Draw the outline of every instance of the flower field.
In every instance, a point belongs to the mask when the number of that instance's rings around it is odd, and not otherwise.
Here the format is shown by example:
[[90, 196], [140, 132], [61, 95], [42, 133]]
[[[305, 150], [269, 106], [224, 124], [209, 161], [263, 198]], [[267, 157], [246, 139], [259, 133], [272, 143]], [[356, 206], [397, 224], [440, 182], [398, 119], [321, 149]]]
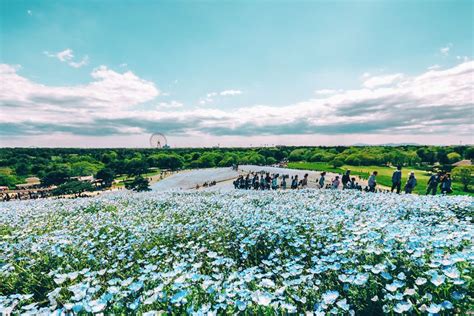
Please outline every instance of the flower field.
[[6, 203], [0, 204], [0, 314], [135, 314], [153, 315], [161, 313], [180, 315], [235, 314], [266, 315], [302, 313], [308, 315], [344, 314], [368, 315], [393, 314], [419, 314], [464, 315], [473, 310], [473, 273], [474, 251], [473, 198], [464, 196], [453, 197], [382, 194], [369, 194], [350, 191], [303, 190], [288, 192], [213, 192], [127, 193], [111, 194], [92, 199], [60, 200], [42, 200]]

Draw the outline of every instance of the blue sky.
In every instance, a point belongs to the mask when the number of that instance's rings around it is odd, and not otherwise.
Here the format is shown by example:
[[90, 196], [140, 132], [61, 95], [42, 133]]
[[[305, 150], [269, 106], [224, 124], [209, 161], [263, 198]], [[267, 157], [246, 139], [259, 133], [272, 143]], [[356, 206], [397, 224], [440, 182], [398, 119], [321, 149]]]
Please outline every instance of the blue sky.
[[[473, 70], [474, 41], [473, 36], [474, 5], [472, 1], [227, 1], [1, 1], [0, 62], [3, 66], [3, 79], [10, 83], [0, 88], [2, 146], [50, 146], [52, 142], [60, 146], [146, 146], [146, 135], [153, 131], [163, 131], [174, 146], [211, 146], [216, 144], [236, 146], [267, 144], [334, 144], [404, 142], [451, 143], [472, 142]], [[441, 116], [433, 116], [433, 109], [439, 108]], [[438, 93], [436, 88], [446, 85], [450, 87]], [[398, 113], [409, 112], [412, 117]], [[420, 86], [420, 78], [427, 80]]]

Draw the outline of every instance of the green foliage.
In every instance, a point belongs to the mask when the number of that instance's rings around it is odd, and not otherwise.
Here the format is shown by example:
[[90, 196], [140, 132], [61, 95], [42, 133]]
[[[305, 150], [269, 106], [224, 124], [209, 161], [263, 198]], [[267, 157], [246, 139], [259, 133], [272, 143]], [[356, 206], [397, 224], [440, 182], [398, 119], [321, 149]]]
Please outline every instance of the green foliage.
[[8, 186], [10, 190], [11, 189], [15, 189], [16, 184], [20, 184], [22, 182], [19, 178], [14, 175], [10, 174], [0, 173], [0, 186]]
[[450, 163], [454, 163], [460, 161], [462, 159], [460, 154], [456, 152], [452, 152], [447, 155], [447, 157]]
[[95, 188], [93, 186], [90, 182], [85, 182], [76, 180], [72, 180], [67, 182], [60, 185], [52, 191], [53, 196], [54, 195], [76, 194], [78, 194], [87, 191], [94, 191]]
[[130, 190], [137, 191], [135, 192], [146, 191], [150, 191], [149, 185], [149, 181], [141, 176], [136, 176], [131, 182], [127, 182], [125, 183], [125, 187]]
[[114, 180], [115, 176], [115, 174], [113, 170], [109, 168], [105, 168], [100, 170], [99, 170], [96, 175], [96, 179], [101, 179], [103, 187], [110, 187], [112, 184]]
[[290, 162], [291, 161], [300, 161], [305, 160], [306, 150], [307, 149], [296, 149], [292, 151], [291, 152], [288, 158]]
[[65, 183], [68, 179], [70, 175], [64, 170], [55, 170], [48, 172], [42, 179], [41, 177], [41, 182], [42, 186], [48, 187], [54, 185], [59, 185]]
[[454, 179], [461, 182], [464, 186], [464, 191], [468, 191], [468, 187], [471, 182], [472, 182], [474, 170], [474, 166], [458, 166], [460, 167], [455, 167], [452, 172], [453, 176]]
[[334, 159], [331, 164], [333, 167], [334, 168], [338, 168], [343, 166], [344, 164], [344, 162], [342, 160], [338, 159]]
[[155, 167], [157, 167], [161, 169], [169, 169], [174, 170], [181, 169], [184, 165], [184, 158], [178, 155], [174, 154], [166, 154], [163, 153], [159, 154], [151, 155], [147, 160], [150, 166]]

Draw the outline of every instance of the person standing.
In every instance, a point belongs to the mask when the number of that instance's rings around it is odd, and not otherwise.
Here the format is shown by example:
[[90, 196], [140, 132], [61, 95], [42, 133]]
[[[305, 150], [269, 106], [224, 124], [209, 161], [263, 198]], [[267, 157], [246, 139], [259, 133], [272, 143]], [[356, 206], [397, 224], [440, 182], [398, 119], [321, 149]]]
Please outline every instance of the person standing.
[[318, 183], [321, 190], [322, 188], [323, 190], [325, 182], [325, 178], [326, 172], [322, 172]]
[[347, 170], [343, 176], [342, 175], [342, 179], [343, 189], [345, 189], [349, 187], [347, 186], [350, 181], [350, 170]]
[[439, 185], [440, 177], [441, 173], [439, 171], [438, 174], [433, 173], [429, 179], [427, 185], [428, 183], [428, 186], [426, 194], [427, 195], [431, 194], [432, 195], [436, 195], [437, 189], [438, 183]]
[[278, 188], [278, 175], [273, 175], [272, 182], [272, 190], [277, 190]]
[[392, 179], [392, 183], [391, 192], [393, 192], [396, 187], [396, 193], [399, 194], [400, 194], [401, 188], [401, 181], [402, 177], [401, 166], [397, 166], [397, 170], [393, 172]]
[[284, 175], [283, 174], [281, 184], [281, 188], [284, 190], [286, 190], [287, 183], [286, 182], [286, 177], [288, 176]]
[[339, 178], [339, 176], [336, 176], [334, 180], [333, 179], [331, 188], [334, 189], [338, 189], [340, 183]]
[[417, 181], [414, 172], [411, 172], [405, 186], [405, 192], [406, 194], [410, 194], [412, 193], [414, 189], [417, 184]]
[[452, 191], [451, 187], [452, 181], [451, 177], [449, 173], [447, 173], [443, 178], [441, 182], [441, 193], [443, 194], [447, 194], [452, 193]]
[[304, 177], [301, 182], [301, 187], [304, 188], [307, 186], [308, 182], [308, 174], [305, 174]]
[[291, 187], [291, 189], [297, 189], [298, 185], [298, 175], [295, 175], [292, 180]]
[[376, 179], [376, 177], [378, 173], [377, 171], [374, 171], [371, 176], [370, 176], [368, 180], [369, 192], [375, 192], [375, 188], [377, 184]]

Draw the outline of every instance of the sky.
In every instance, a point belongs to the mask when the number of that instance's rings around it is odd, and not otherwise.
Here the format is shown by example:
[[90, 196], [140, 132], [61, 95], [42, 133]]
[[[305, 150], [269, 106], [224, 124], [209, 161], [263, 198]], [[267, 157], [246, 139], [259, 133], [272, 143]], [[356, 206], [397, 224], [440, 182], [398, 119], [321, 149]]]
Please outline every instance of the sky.
[[0, 7], [0, 147], [149, 147], [149, 135], [156, 132], [165, 134], [171, 147], [382, 144], [387, 143], [450, 144], [473, 144], [474, 92], [474, 1], [133, 1], [47, 1], [1, 0]]

